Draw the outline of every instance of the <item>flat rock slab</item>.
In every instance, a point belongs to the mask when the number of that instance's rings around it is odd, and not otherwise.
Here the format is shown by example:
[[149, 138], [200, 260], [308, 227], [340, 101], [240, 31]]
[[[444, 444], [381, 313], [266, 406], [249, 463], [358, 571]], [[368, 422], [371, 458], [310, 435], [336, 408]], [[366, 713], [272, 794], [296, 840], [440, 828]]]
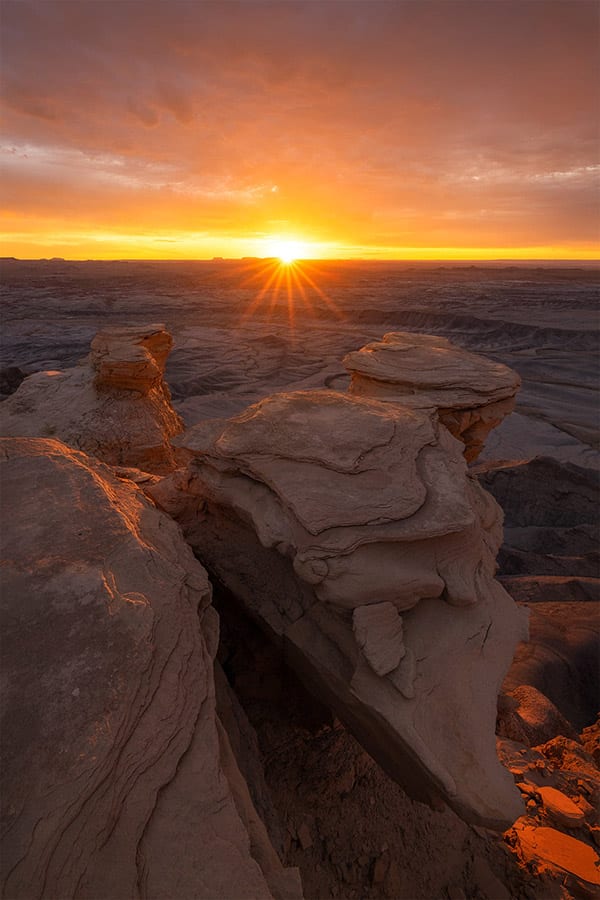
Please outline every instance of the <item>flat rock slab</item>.
[[[520, 376], [506, 366], [460, 348], [442, 337], [404, 332], [392, 332], [385, 335], [382, 341], [370, 343], [344, 357], [343, 363], [352, 376], [351, 392], [367, 393], [369, 388], [390, 394], [395, 391], [407, 406], [418, 408], [432, 407], [441, 408], [468, 408], [484, 405], [514, 396], [520, 384]], [[366, 381], [376, 383], [368, 386]]]
[[585, 820], [584, 812], [568, 797], [562, 792], [552, 787], [539, 787], [538, 792], [542, 799], [545, 808], [555, 821], [567, 828], [574, 828], [582, 826]]
[[600, 859], [594, 849], [581, 841], [554, 829], [543, 826], [539, 827], [520, 821], [515, 826], [515, 832], [522, 861], [526, 864], [533, 864], [541, 874], [545, 870], [556, 873], [566, 873], [583, 882], [584, 886], [593, 889], [595, 895], [600, 886]]

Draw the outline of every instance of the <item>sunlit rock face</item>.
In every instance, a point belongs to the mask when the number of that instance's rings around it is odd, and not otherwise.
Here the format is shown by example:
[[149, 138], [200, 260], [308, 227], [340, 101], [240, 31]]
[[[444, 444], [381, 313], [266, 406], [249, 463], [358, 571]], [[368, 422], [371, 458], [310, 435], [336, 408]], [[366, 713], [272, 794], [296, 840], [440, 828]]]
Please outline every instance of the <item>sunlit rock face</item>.
[[166, 360], [172, 346], [172, 339], [163, 325], [115, 327], [98, 333], [92, 342], [90, 356], [77, 367], [63, 371], [49, 371], [37, 373], [25, 379], [16, 392], [0, 406], [0, 428], [5, 436], [56, 437], [73, 447], [89, 453], [110, 464], [137, 467], [146, 471], [163, 474], [175, 468], [175, 458], [169, 439], [182, 430], [181, 420], [172, 407], [169, 390], [163, 378]]
[[459, 348], [443, 337], [403, 332], [390, 332], [381, 341], [373, 342], [359, 350], [348, 354], [343, 361], [351, 375], [350, 394], [398, 403], [410, 408], [437, 410], [440, 420], [465, 446], [464, 455], [469, 462], [477, 458], [483, 447], [487, 434], [513, 410], [520, 381], [519, 375], [508, 367]]
[[120, 481], [104, 465], [51, 439], [4, 439], [0, 444], [3, 501], [10, 513], [1, 534], [4, 565], [1, 799], [3, 831], [0, 878], [2, 896], [13, 898], [219, 898], [300, 898], [296, 870], [283, 870], [249, 798], [226, 735], [216, 717], [213, 660], [218, 640], [218, 618], [210, 603], [209, 580], [173, 521], [155, 508], [132, 483]]
[[91, 362], [96, 374], [96, 385], [99, 389], [116, 390], [134, 390], [146, 395], [153, 389], [163, 386], [163, 376], [167, 359], [173, 344], [172, 338], [162, 325], [149, 325], [144, 328], [133, 326], [114, 326], [97, 334], [91, 342]]
[[526, 620], [494, 578], [495, 556], [502, 537], [500, 508], [467, 472], [461, 446], [438, 421], [436, 414], [327, 390], [274, 395], [232, 419], [205, 421], [175, 440], [195, 456], [188, 468], [148, 488], [155, 500], [178, 518], [200, 558], [243, 602], [248, 610], [281, 645], [288, 659], [318, 696], [330, 704], [368, 750], [413, 797], [435, 803], [443, 798], [469, 821], [503, 828], [521, 814], [522, 804], [511, 777], [497, 760], [494, 735], [497, 693], [518, 641], [526, 637]]

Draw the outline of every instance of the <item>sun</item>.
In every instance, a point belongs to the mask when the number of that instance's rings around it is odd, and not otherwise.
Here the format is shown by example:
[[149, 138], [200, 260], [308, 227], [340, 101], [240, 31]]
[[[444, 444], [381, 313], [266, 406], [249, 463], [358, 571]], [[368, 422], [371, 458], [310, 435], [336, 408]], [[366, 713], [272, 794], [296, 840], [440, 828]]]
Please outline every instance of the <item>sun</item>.
[[275, 239], [269, 243], [269, 253], [279, 259], [282, 264], [286, 265], [290, 265], [303, 256], [305, 252], [305, 247], [301, 242], [294, 240], [287, 240]]

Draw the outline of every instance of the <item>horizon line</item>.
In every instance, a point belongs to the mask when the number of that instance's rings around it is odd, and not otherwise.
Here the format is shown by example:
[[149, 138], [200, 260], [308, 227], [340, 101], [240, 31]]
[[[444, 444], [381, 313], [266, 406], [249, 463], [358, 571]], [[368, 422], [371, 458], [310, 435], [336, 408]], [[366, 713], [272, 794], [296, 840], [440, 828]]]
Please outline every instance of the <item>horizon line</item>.
[[[293, 260], [294, 264], [313, 262], [332, 263], [388, 263], [413, 264], [450, 263], [454, 265], [471, 265], [495, 263], [518, 265], [525, 265], [533, 263], [543, 263], [548, 265], [563, 264], [590, 266], [600, 265], [600, 257], [594, 258], [505, 257], [467, 258], [445, 257], [417, 258], [379, 257], [304, 257]], [[247, 255], [239, 257], [229, 257], [219, 256], [182, 258], [118, 257], [111, 258], [93, 257], [17, 257], [13, 255], [0, 256], [0, 262], [21, 262], [25, 263], [42, 262], [54, 262], [77, 263], [83, 262], [122, 263], [179, 263], [214, 262], [246, 262], [250, 261], [263, 262], [280, 260], [277, 256], [263, 256]]]

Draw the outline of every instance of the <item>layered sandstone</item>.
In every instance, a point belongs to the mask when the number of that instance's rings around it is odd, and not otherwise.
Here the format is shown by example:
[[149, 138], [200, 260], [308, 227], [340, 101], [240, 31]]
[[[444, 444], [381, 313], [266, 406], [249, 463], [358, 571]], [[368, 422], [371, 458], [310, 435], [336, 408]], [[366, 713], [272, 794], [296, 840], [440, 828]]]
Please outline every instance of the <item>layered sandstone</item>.
[[216, 717], [213, 660], [218, 641], [218, 618], [211, 605], [208, 577], [183, 540], [177, 525], [152, 505], [132, 483], [118, 480], [107, 467], [51, 439], [4, 439], [1, 444], [3, 503], [10, 513], [1, 534], [5, 568], [3, 598], [2, 785], [3, 850], [0, 859], [1, 895], [12, 898], [211, 898], [297, 898], [301, 895], [297, 874], [281, 866], [253, 806], [225, 733]]
[[172, 406], [169, 390], [163, 378], [166, 361], [172, 345], [172, 338], [163, 325], [116, 326], [98, 333], [92, 341], [90, 355], [77, 367], [63, 371], [39, 372], [25, 379], [15, 393], [0, 406], [0, 429], [5, 436], [30, 437], [56, 437], [72, 447], [87, 452], [112, 465], [134, 466], [147, 471], [163, 474], [175, 468], [175, 458], [169, 439], [182, 430], [182, 422]]
[[465, 446], [465, 458], [469, 461], [475, 460], [483, 448], [486, 435], [514, 409], [516, 394], [520, 385], [520, 377], [506, 366], [459, 348], [443, 337], [405, 332], [390, 332], [383, 338], [347, 355], [343, 361], [351, 376], [350, 392], [356, 395], [400, 404], [413, 409], [436, 410], [440, 420]]
[[202, 559], [284, 649], [288, 659], [319, 697], [330, 704], [374, 757], [413, 797], [437, 803], [442, 797], [467, 820], [503, 828], [519, 815], [523, 807], [509, 775], [500, 765], [495, 750], [496, 695], [519, 640], [526, 638], [526, 619], [494, 578], [495, 556], [502, 538], [501, 513], [495, 502], [467, 472], [461, 446], [438, 421], [436, 413], [329, 391], [309, 391], [271, 396], [233, 419], [205, 421], [176, 440], [195, 456], [188, 469], [147, 488], [154, 498], [179, 519], [189, 540]]

